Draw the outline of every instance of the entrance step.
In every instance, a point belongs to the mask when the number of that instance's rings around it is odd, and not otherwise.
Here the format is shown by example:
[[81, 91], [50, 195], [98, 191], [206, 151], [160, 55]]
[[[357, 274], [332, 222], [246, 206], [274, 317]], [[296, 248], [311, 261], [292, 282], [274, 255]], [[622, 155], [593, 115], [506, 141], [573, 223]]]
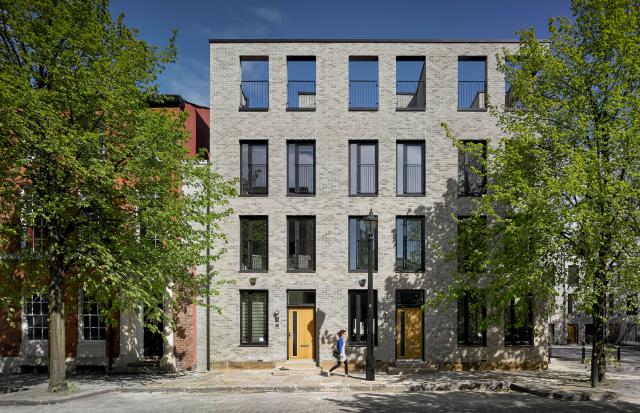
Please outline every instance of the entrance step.
[[428, 363], [421, 360], [396, 360], [393, 366], [389, 366], [387, 369], [387, 373], [391, 375], [423, 374], [436, 372], [438, 370]]
[[297, 360], [288, 360], [279, 365], [276, 366], [276, 370], [274, 371], [274, 375], [277, 375], [278, 373], [295, 372], [314, 372], [321, 373], [321, 368], [316, 365], [315, 361], [311, 360], [305, 360], [301, 361]]

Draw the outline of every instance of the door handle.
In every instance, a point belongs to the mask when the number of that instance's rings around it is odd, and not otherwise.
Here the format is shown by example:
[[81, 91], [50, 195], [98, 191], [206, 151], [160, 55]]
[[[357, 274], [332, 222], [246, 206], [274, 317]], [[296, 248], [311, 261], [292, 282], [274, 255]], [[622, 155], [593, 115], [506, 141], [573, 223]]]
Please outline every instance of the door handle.
[[288, 332], [288, 337], [291, 337], [291, 332]]

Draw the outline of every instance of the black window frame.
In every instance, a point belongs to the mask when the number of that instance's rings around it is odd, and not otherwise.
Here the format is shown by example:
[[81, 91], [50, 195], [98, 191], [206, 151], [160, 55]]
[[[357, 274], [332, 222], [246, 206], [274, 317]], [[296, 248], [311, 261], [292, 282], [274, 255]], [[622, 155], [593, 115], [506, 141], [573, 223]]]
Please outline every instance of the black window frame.
[[[239, 290], [240, 296], [240, 305], [239, 307], [240, 315], [239, 331], [240, 347], [267, 347], [269, 344], [269, 290]], [[249, 335], [251, 336], [253, 319], [252, 318], [252, 310], [253, 296], [256, 294], [265, 294], [264, 326], [265, 332], [265, 342], [256, 342], [251, 339], [243, 343], [242, 331], [243, 329], [243, 315], [242, 304], [243, 294], [247, 294], [249, 300], [248, 309], [249, 313], [247, 330]]]
[[[270, 60], [268, 55], [264, 56], [240, 56], [240, 99], [239, 112], [268, 112], [270, 107], [270, 73], [271, 69], [270, 64]], [[246, 83], [256, 83], [254, 84], [262, 83], [266, 84], [266, 107], [265, 105], [253, 107], [243, 106], [242, 101], [242, 97], [244, 94], [242, 86]], [[243, 70], [242, 69], [242, 63], [245, 62], [258, 62], [262, 61], [267, 62], [267, 80], [243, 80], [242, 77]]]
[[[470, 274], [474, 273], [478, 274], [486, 272], [486, 268], [474, 268], [467, 270], [467, 265], [466, 263], [468, 255], [464, 253], [465, 248], [461, 248], [460, 225], [467, 220], [471, 221], [478, 218], [483, 225], [485, 232], [485, 239], [483, 247], [485, 253], [488, 253], [488, 239], [486, 238], [487, 232], [487, 216], [481, 216], [479, 217], [463, 215], [458, 215], [457, 238], [456, 250], [457, 258], [457, 269], [459, 273], [463, 273]], [[476, 237], [474, 242], [478, 243], [483, 242]], [[471, 245], [472, 249], [477, 245]]]
[[[287, 188], [286, 190], [287, 196], [310, 196], [312, 197], [316, 195], [316, 144], [315, 140], [288, 140], [286, 149], [287, 157], [287, 163], [286, 167], [287, 175]], [[299, 165], [298, 161], [299, 157], [299, 145], [311, 145], [313, 148], [313, 166], [312, 170], [313, 176], [313, 191], [304, 193], [302, 192], [298, 192], [299, 184], [298, 178], [299, 174]], [[290, 176], [289, 169], [290, 157], [289, 149], [290, 145], [294, 145], [295, 158], [295, 168], [296, 176], [295, 181], [296, 187], [294, 188], [297, 190], [291, 193], [289, 184]]]
[[[24, 320], [26, 323], [26, 341], [48, 341], [49, 333], [49, 305], [47, 296], [34, 294], [24, 300], [23, 312]], [[34, 311], [35, 305], [38, 305], [39, 310], [38, 312]], [[37, 330], [39, 333], [35, 334]]]
[[[301, 94], [317, 96], [317, 60], [316, 56], [306, 55], [289, 55], [286, 57], [287, 69], [287, 102], [286, 111], [297, 112], [310, 112], [316, 111], [316, 99], [314, 98], [314, 107], [302, 107], [292, 105], [289, 99], [290, 95], [290, 88], [292, 87], [291, 83], [313, 83], [312, 91], [300, 91], [299, 93]], [[290, 79], [289, 66], [289, 62], [294, 62], [299, 61], [314, 62], [315, 66], [314, 71], [315, 76], [313, 80], [306, 80]]]
[[[240, 191], [239, 196], [244, 197], [265, 197], [269, 195], [269, 149], [268, 140], [240, 140]], [[252, 156], [252, 146], [262, 145], [265, 146], [265, 156], [266, 160], [265, 167], [265, 192], [245, 191], [243, 180], [243, 150], [242, 152], [243, 145], [248, 145], [247, 156], [248, 156], [247, 163], [250, 169], [252, 162], [251, 164]]]
[[[486, 323], [487, 319], [487, 306], [481, 293], [474, 294], [470, 292], [465, 292], [463, 296], [457, 302], [457, 345], [460, 347], [487, 347], [487, 329], [485, 324], [484, 329], [480, 330], [481, 337], [479, 341], [471, 339], [472, 335], [475, 336], [476, 331], [472, 331], [471, 326], [472, 313], [470, 309], [472, 305], [482, 305], [476, 309], [481, 311], [481, 322]], [[461, 317], [463, 330], [461, 335], [460, 324]], [[477, 317], [477, 313], [473, 315]]]
[[[398, 161], [398, 154], [399, 146], [402, 145], [403, 155], [403, 166], [402, 170], [403, 186], [403, 192], [399, 191], [397, 180], [397, 176], [396, 177], [396, 196], [401, 197], [405, 197], [426, 196], [426, 148], [424, 140], [396, 140], [396, 176], [399, 168]], [[421, 192], [407, 192], [407, 182], [406, 165], [407, 167], [406, 145], [419, 145], [421, 148], [421, 188]]]
[[[366, 334], [367, 316], [366, 311], [360, 315], [362, 319], [358, 318], [358, 312], [356, 308], [357, 300], [354, 302], [356, 295], [360, 295], [361, 304], [363, 299], [365, 300], [364, 308], [367, 310], [368, 290], [364, 289], [350, 289], [348, 292], [348, 314], [349, 318], [348, 325], [348, 338], [349, 346], [356, 347], [362, 347], [367, 345]], [[373, 307], [374, 313], [374, 345], [378, 346], [378, 333], [379, 329], [378, 320], [378, 298], [377, 289], [373, 289], [374, 299], [374, 303]], [[354, 318], [356, 318], [356, 322], [363, 321], [363, 327], [364, 331], [360, 334], [359, 323], [357, 324], [356, 329], [360, 336], [364, 336], [364, 340], [355, 339], [353, 333], [353, 328]], [[356, 309], [356, 314], [352, 314], [354, 309]]]
[[[396, 308], [420, 308], [424, 305], [425, 301], [425, 291], [421, 289], [396, 289], [396, 298], [395, 300]], [[418, 298], [417, 302], [408, 302], [404, 301], [401, 297], [403, 293], [408, 293], [417, 294]]]
[[[396, 216], [395, 225], [396, 232], [395, 237], [396, 246], [395, 259], [395, 263], [394, 267], [396, 272], [423, 272], [425, 269], [425, 220], [424, 216]], [[407, 221], [419, 221], [421, 225], [421, 240], [420, 251], [421, 255], [419, 268], [415, 269], [408, 269], [406, 264], [407, 260]], [[397, 230], [399, 220], [403, 220], [403, 238], [402, 242], [403, 254], [403, 265], [401, 269], [398, 265], [398, 248], [400, 247]]]
[[[240, 229], [240, 249], [239, 253], [240, 261], [240, 272], [261, 272], [263, 273], [268, 272], [269, 264], [269, 221], [267, 215], [239, 215]], [[243, 221], [251, 222], [252, 221], [260, 221], [264, 220], [265, 224], [265, 230], [266, 232], [264, 241], [265, 243], [265, 268], [263, 269], [244, 268], [243, 258], [243, 246], [245, 241], [245, 237], [243, 234]], [[252, 238], [248, 241], [263, 241], [261, 240], [257, 240]], [[249, 253], [250, 258], [252, 254]]]
[[480, 61], [484, 62], [484, 81], [475, 81], [478, 82], [484, 82], [485, 103], [483, 108], [479, 108], [475, 109], [471, 107], [467, 107], [461, 106], [460, 95], [460, 83], [470, 81], [464, 81], [460, 80], [460, 72], [458, 68], [457, 85], [458, 83], [457, 106], [457, 112], [488, 112], [488, 60], [486, 55], [469, 56], [467, 55], [460, 55], [457, 60], [458, 64], [463, 61]]
[[[396, 73], [396, 111], [415, 111], [424, 112], [426, 109], [426, 55], [414, 56], [404, 56], [396, 56], [396, 63], [395, 67]], [[423, 62], [422, 71], [417, 81], [402, 81], [398, 80], [398, 63], [403, 61]], [[421, 95], [424, 105], [417, 105], [413, 107], [399, 107], [397, 95], [408, 94], [418, 97], [420, 93]], [[416, 94], [402, 92], [398, 93], [399, 85], [397, 85], [402, 82], [413, 82], [417, 83]]]
[[[357, 273], [360, 272], [368, 272], [368, 264], [366, 268], [362, 268], [358, 266], [358, 242], [361, 239], [357, 238], [352, 241], [350, 227], [352, 219], [356, 221], [356, 225], [360, 225], [357, 223], [367, 217], [362, 215], [355, 216], [348, 216], [348, 230], [349, 234], [348, 239], [348, 262], [349, 272]], [[374, 236], [374, 261], [373, 272], [378, 272], [378, 232], [379, 222], [376, 222], [376, 226]], [[351, 268], [351, 264], [350, 260], [352, 247], [355, 248], [355, 264], [353, 269]], [[359, 232], [356, 228], [356, 236]], [[367, 250], [368, 248], [368, 236], [367, 238]], [[366, 222], [364, 225], [366, 226]]]
[[[312, 273], [316, 271], [316, 217], [308, 215], [291, 215], [287, 217], [287, 272], [293, 272]], [[291, 223], [295, 223], [295, 221], [300, 221], [303, 220], [308, 220], [312, 222], [313, 230], [313, 239], [311, 240], [312, 246], [312, 269], [305, 269], [293, 268], [290, 266], [289, 253], [289, 245], [291, 241], [290, 236], [290, 232], [289, 227]], [[295, 256], [294, 262], [298, 262], [298, 258], [300, 255], [296, 253]], [[296, 234], [297, 239], [294, 241], [299, 241], [299, 231]]]
[[[517, 327], [516, 326], [518, 322], [516, 318], [515, 298], [511, 299], [508, 305], [505, 313], [504, 332], [504, 340], [505, 346], [511, 347], [522, 346], [533, 346], [535, 338], [534, 336], [535, 318], [533, 308], [533, 297], [529, 295], [523, 298], [527, 303], [527, 318], [526, 323], [521, 326]], [[523, 335], [528, 339], [520, 339], [521, 335]]]
[[[379, 56], [370, 56], [350, 55], [348, 61], [348, 86], [349, 84], [348, 93], [348, 111], [372, 111], [374, 112], [379, 110], [380, 104], [380, 61]], [[351, 89], [352, 82], [366, 82], [375, 83], [375, 95], [376, 101], [375, 106], [358, 106], [353, 103], [355, 96], [352, 96]], [[376, 80], [366, 80], [352, 79], [351, 67], [351, 62], [359, 62], [375, 62], [377, 65]]]
[[[464, 177], [462, 183], [458, 181], [458, 197], [480, 197], [487, 193], [487, 180], [486, 176], [482, 176], [482, 182], [480, 191], [474, 192], [470, 191], [470, 175], [476, 176], [470, 169], [470, 165], [467, 161], [472, 154], [458, 148], [458, 180], [460, 181], [462, 175]], [[488, 144], [487, 140], [463, 140], [462, 143], [465, 146], [469, 144], [479, 144], [483, 145], [483, 150], [482, 159], [485, 163], [487, 159], [487, 154]], [[486, 173], [486, 168], [482, 167], [484, 173]]]
[[[100, 314], [100, 307], [94, 298], [88, 295], [85, 291], [81, 291], [80, 310], [80, 315], [82, 322], [82, 330], [80, 334], [82, 341], [95, 342], [102, 342], [106, 340], [106, 326]], [[87, 331], [89, 336], [86, 336]]]
[[[379, 144], [377, 140], [350, 140], [348, 143], [348, 195], [352, 197], [373, 197], [378, 196], [379, 190]], [[373, 145], [375, 149], [375, 192], [365, 193], [360, 192], [360, 174], [356, 173], [355, 193], [351, 193], [351, 183], [352, 175], [351, 171], [352, 147], [353, 144], [357, 145], [356, 149], [357, 153], [356, 163], [356, 167], [360, 166], [361, 151], [360, 147], [364, 145]]]

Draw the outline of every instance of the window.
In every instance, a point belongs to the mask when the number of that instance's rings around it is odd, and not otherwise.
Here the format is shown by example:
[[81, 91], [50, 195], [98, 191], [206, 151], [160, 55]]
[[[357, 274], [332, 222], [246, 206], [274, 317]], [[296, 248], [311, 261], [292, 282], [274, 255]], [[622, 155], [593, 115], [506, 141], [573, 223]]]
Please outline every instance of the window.
[[105, 340], [105, 327], [101, 319], [98, 304], [93, 299], [83, 292], [81, 296], [82, 300], [81, 309], [82, 335], [83, 340], [89, 341], [100, 340]]
[[457, 327], [458, 345], [469, 346], [486, 346], [486, 306], [482, 294], [475, 292], [467, 292], [458, 300], [457, 307]]
[[288, 162], [288, 195], [311, 195], [315, 194], [315, 142], [290, 142], [287, 144]]
[[486, 225], [486, 217], [474, 217], [458, 216], [458, 242], [457, 247], [458, 271], [462, 273], [480, 273], [485, 271], [485, 258], [487, 250]]
[[[364, 271], [368, 270], [368, 244], [367, 225], [363, 216], [349, 217], [349, 271]], [[374, 271], [377, 271], [377, 226], [374, 222], [372, 226], [374, 241], [374, 260], [373, 265]]]
[[519, 297], [511, 299], [505, 315], [505, 345], [533, 345], [533, 298], [529, 296], [523, 299]]
[[458, 110], [475, 110], [486, 111], [486, 97], [487, 93], [486, 84], [486, 56], [478, 57], [460, 56], [458, 59]]
[[39, 296], [33, 296], [25, 300], [25, 314], [24, 314], [27, 324], [27, 340], [48, 340], [48, 324], [49, 320], [48, 313], [48, 303], [45, 297]]
[[555, 324], [551, 323], [548, 325], [549, 343], [552, 344], [553, 344], [555, 339]]
[[22, 189], [22, 201], [20, 219], [22, 228], [21, 239], [21, 249], [36, 253], [41, 253], [45, 251], [47, 237], [46, 236], [46, 228], [44, 218], [37, 213], [35, 208], [38, 203], [35, 191], [32, 186], [24, 186]]
[[[366, 345], [367, 341], [367, 306], [368, 302], [367, 295], [367, 290], [349, 290], [348, 294], [349, 300], [349, 345]], [[374, 344], [378, 345], [378, 336], [377, 332], [378, 328], [377, 305], [378, 298], [377, 294], [377, 290], [374, 290], [374, 301], [373, 306], [374, 318], [373, 322], [374, 330]]]
[[574, 294], [568, 294], [567, 297], [567, 308], [568, 314], [573, 314], [575, 309], [574, 307], [575, 303], [575, 298]]
[[268, 267], [268, 220], [266, 216], [247, 216], [240, 217], [241, 235], [240, 233], [241, 249], [241, 270], [248, 271], [267, 271]]
[[378, 190], [378, 184], [377, 180], [378, 170], [378, 147], [377, 142], [367, 141], [351, 141], [349, 145], [349, 195], [376, 195]]
[[396, 217], [396, 271], [420, 271], [424, 270], [424, 217]]
[[314, 290], [288, 290], [287, 293], [287, 306], [292, 307], [299, 307], [304, 306], [311, 307], [315, 306], [315, 296], [316, 294]]
[[313, 56], [287, 56], [287, 63], [288, 78], [287, 91], [287, 111], [314, 111], [316, 106], [315, 98], [316, 94], [316, 58]]
[[594, 325], [592, 324], [586, 324], [584, 325], [585, 329], [585, 343], [593, 343], [594, 327]]
[[349, 59], [349, 110], [378, 110], [378, 58], [365, 56], [351, 56]]
[[266, 141], [257, 141], [253, 142], [241, 142], [241, 196], [267, 195], [268, 191], [268, 146]]
[[241, 73], [240, 102], [240, 111], [267, 111], [269, 107], [269, 63], [267, 55], [257, 57], [240, 57]]
[[311, 271], [315, 271], [315, 217], [287, 217], [288, 233], [288, 270]]
[[424, 305], [424, 290], [396, 290], [396, 307], [401, 308], [418, 308]]
[[241, 302], [240, 317], [241, 345], [262, 345], [266, 346], [268, 343], [268, 291], [240, 291]]
[[425, 195], [425, 190], [424, 178], [425, 172], [425, 159], [424, 142], [398, 142], [396, 155], [397, 159], [396, 165], [397, 191], [397, 195]]
[[426, 97], [425, 78], [425, 56], [420, 56], [402, 57], [400, 56], [396, 58], [396, 110], [424, 110]]
[[568, 285], [572, 287], [574, 287], [578, 285], [579, 281], [579, 269], [577, 265], [569, 265], [568, 268]]
[[[480, 196], [486, 192], [486, 182], [484, 162], [487, 156], [486, 141], [464, 141], [463, 144], [468, 150], [459, 149], [458, 154], [459, 159], [458, 166], [458, 196], [465, 197]], [[481, 153], [472, 153], [467, 150], [475, 151], [477, 150]]]

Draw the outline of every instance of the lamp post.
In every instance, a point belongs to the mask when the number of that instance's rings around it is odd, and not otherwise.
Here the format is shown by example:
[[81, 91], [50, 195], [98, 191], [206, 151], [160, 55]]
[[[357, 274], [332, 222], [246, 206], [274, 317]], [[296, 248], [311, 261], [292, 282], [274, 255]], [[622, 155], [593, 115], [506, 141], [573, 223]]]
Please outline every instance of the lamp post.
[[373, 274], [374, 252], [374, 237], [377, 224], [377, 218], [370, 209], [369, 215], [364, 218], [367, 227], [368, 245], [368, 255], [367, 304], [367, 343], [366, 366], [366, 381], [375, 381], [374, 336], [373, 324], [374, 314]]

